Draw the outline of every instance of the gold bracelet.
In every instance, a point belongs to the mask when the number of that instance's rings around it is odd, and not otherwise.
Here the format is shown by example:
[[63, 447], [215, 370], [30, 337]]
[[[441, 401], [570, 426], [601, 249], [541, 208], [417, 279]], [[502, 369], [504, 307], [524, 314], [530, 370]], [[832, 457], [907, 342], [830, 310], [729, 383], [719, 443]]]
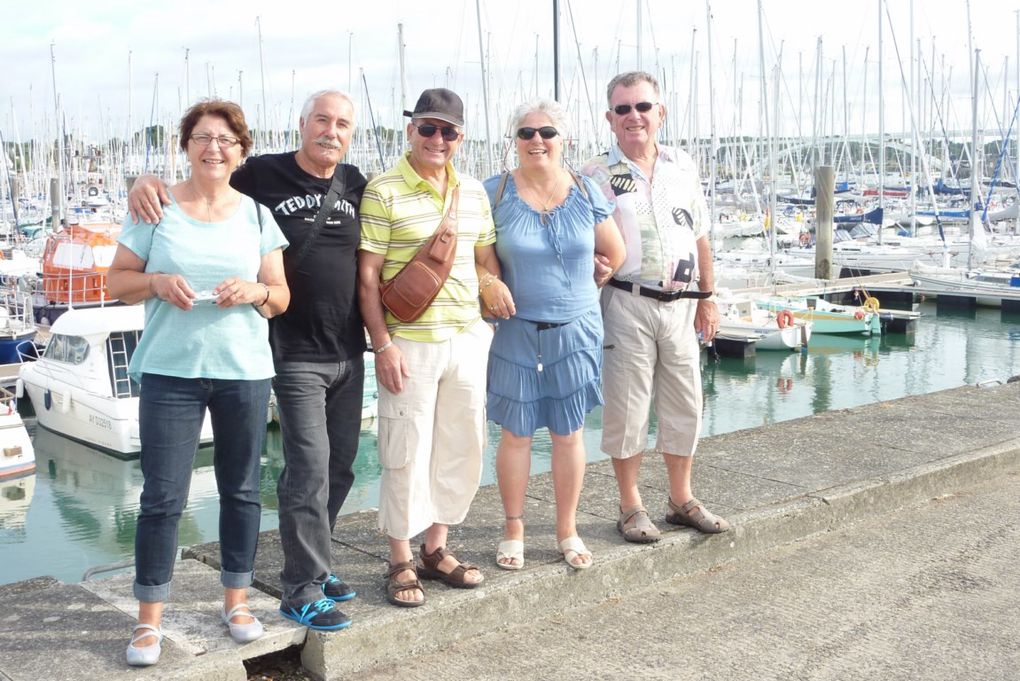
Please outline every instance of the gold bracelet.
[[258, 304], [258, 307], [263, 307], [268, 303], [270, 296], [270, 289], [268, 285], [264, 283], [258, 282], [264, 287], [266, 292], [264, 300]]

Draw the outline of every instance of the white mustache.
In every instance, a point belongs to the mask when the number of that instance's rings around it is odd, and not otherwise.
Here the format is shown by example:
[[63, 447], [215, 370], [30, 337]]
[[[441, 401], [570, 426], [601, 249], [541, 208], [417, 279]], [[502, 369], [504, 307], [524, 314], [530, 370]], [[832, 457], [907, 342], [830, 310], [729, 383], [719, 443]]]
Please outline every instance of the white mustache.
[[340, 149], [341, 145], [333, 140], [325, 136], [321, 136], [315, 140], [315, 143], [322, 146], [325, 146], [332, 149]]

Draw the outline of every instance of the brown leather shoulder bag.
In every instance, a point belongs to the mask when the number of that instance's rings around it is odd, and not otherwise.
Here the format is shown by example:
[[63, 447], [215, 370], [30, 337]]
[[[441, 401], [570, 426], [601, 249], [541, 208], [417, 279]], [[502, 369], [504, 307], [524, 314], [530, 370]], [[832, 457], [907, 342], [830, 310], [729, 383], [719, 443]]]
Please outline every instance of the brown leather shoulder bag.
[[419, 250], [412, 259], [391, 279], [381, 285], [382, 304], [399, 320], [406, 323], [416, 321], [431, 304], [442, 288], [451, 271], [456, 254], [457, 240], [457, 215], [459, 196], [459, 187], [454, 187], [449, 209], [434, 234]]

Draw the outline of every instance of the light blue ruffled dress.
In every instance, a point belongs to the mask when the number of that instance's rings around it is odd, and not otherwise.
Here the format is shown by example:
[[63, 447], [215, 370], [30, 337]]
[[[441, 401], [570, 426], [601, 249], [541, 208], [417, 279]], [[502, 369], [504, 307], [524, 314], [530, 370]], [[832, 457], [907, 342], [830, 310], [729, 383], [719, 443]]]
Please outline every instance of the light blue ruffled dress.
[[[603, 336], [602, 318], [598, 302], [598, 290], [593, 280], [594, 226], [612, 214], [609, 202], [591, 179], [583, 176], [587, 197], [574, 185], [563, 203], [547, 213], [538, 213], [520, 198], [511, 175], [493, 215], [496, 227], [496, 248], [504, 281], [513, 295], [517, 313], [510, 320], [499, 320], [489, 355], [487, 404], [488, 418], [518, 436], [530, 436], [539, 428], [548, 427], [551, 432], [564, 436], [581, 428], [586, 414], [603, 402], [600, 382]], [[502, 176], [496, 175], [484, 182], [491, 204]]]

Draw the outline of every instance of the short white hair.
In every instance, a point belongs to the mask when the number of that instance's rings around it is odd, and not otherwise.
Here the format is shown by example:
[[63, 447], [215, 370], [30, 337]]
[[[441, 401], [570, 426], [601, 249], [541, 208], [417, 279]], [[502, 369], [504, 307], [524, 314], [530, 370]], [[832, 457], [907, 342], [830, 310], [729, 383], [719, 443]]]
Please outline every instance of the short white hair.
[[354, 108], [354, 103], [349, 94], [344, 91], [336, 89], [326, 89], [314, 92], [308, 96], [303, 105], [299, 118], [300, 122], [305, 122], [312, 111], [317, 100], [324, 96], [331, 95], [336, 96], [347, 101], [351, 105], [352, 111]]
[[562, 138], [567, 138], [569, 131], [569, 120], [565, 109], [558, 101], [543, 98], [529, 101], [517, 107], [511, 118], [511, 135], [515, 134], [527, 116], [533, 113], [541, 113], [547, 116]]

